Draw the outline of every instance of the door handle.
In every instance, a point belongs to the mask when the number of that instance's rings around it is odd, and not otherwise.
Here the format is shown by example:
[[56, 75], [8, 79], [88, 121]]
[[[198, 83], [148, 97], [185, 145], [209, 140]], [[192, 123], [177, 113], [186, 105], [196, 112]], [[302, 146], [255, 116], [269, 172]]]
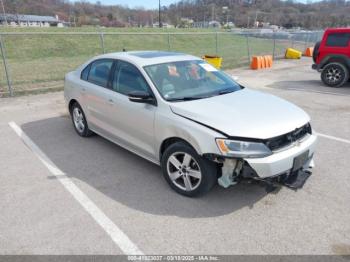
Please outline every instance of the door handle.
[[114, 104], [114, 103], [113, 99], [108, 99], [108, 103], [112, 105]]
[[86, 90], [86, 88], [84, 87], [81, 89], [84, 93]]

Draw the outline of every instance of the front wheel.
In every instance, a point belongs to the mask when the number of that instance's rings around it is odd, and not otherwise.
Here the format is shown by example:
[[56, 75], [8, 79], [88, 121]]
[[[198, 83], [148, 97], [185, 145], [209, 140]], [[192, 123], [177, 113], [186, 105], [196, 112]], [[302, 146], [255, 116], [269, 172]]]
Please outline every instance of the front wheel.
[[324, 67], [321, 74], [321, 78], [324, 84], [331, 87], [340, 87], [344, 85], [349, 79], [349, 72], [347, 68], [347, 67], [340, 63], [330, 63]]
[[196, 151], [190, 146], [185, 143], [179, 142], [168, 147], [163, 154], [161, 162], [162, 170], [164, 177], [171, 187], [177, 192], [185, 196], [192, 197], [202, 195], [210, 191], [217, 181], [217, 168], [216, 164], [198, 155]]

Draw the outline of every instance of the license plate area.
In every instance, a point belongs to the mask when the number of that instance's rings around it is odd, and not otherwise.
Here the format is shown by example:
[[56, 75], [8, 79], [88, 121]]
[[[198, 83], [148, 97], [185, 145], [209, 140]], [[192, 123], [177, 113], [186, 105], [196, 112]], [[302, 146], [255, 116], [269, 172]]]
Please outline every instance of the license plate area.
[[309, 158], [309, 151], [307, 151], [298, 156], [294, 158], [292, 170], [292, 172], [296, 171], [302, 168], [305, 164]]

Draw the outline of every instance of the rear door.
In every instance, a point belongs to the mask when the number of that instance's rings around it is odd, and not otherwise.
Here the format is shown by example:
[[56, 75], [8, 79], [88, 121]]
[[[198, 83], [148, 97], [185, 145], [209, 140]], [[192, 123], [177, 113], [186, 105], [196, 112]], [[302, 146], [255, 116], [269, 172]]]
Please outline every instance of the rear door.
[[91, 63], [90, 66], [89, 72], [84, 75], [85, 79], [84, 88], [84, 97], [85, 111], [89, 127], [96, 131], [105, 130], [109, 130], [108, 114], [108, 110], [111, 102], [109, 89], [111, 73], [115, 63], [115, 60], [111, 59], [98, 59]]

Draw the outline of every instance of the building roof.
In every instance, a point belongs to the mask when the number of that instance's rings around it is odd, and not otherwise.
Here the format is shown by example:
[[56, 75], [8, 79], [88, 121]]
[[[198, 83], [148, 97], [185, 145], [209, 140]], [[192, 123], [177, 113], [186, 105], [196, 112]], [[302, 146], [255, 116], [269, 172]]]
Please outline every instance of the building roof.
[[44, 16], [32, 15], [14, 14], [4, 14], [6, 15], [0, 14], [0, 21], [5, 21], [5, 17], [8, 22], [13, 22], [11, 21], [18, 22], [16, 21], [23, 22], [47, 22], [56, 23], [60, 22], [58, 19], [52, 16]]

